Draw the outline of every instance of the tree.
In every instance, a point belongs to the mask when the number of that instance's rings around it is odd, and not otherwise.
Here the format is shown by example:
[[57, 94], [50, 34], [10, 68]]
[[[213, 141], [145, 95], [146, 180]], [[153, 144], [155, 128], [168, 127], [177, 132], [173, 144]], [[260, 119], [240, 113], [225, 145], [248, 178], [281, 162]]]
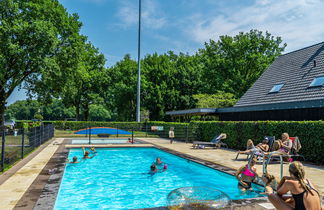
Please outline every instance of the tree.
[[42, 115], [38, 112], [34, 115], [34, 118], [38, 120], [43, 120], [44, 119]]
[[197, 99], [196, 107], [199, 108], [217, 108], [230, 107], [234, 105], [237, 101], [237, 100], [234, 95], [230, 93], [226, 93], [222, 91], [217, 91], [216, 94], [199, 94], [193, 95], [193, 97], [196, 101]]
[[166, 54], [158, 55], [159, 54], [148, 55], [144, 58], [142, 63], [143, 79], [143, 87], [142, 96], [143, 106], [150, 112], [150, 120], [165, 120], [165, 112], [170, 110], [194, 108], [195, 106], [195, 101], [192, 95], [199, 93], [201, 86], [201, 69], [196, 61], [196, 56], [191, 56], [181, 53], [177, 55], [170, 51]]
[[230, 93], [234, 94], [236, 98], [240, 98], [247, 90], [259, 77], [264, 71], [274, 60], [278, 56], [284, 51], [286, 44], [281, 45], [282, 41], [280, 37], [273, 37], [270, 33], [266, 32], [265, 35], [260, 31], [256, 30], [251, 30], [250, 32], [246, 33], [241, 32], [237, 35], [233, 37], [229, 36], [221, 36], [218, 42], [210, 40], [209, 43], [205, 43], [205, 48], [199, 50], [198, 55], [200, 58], [201, 65], [203, 66], [203, 74], [205, 93], [212, 94], [217, 90], [221, 90]]
[[123, 121], [135, 121], [136, 98], [137, 76], [137, 62], [131, 59], [130, 55], [125, 55], [123, 59], [110, 68], [108, 68], [106, 74], [108, 74], [111, 80], [111, 84], [108, 89], [106, 89], [107, 94], [105, 99], [109, 98], [112, 102], [108, 104], [110, 109], [117, 113], [117, 117], [116, 120]]
[[[73, 65], [73, 58], [78, 57], [78, 52], [74, 50], [79, 31], [81, 24], [78, 20], [77, 15], [69, 15], [61, 4], [56, 0], [2, 0], [0, 3], [0, 96], [0, 115], [3, 116], [5, 108], [6, 101], [16, 87], [25, 82], [28, 91], [36, 88], [40, 78], [44, 79], [54, 77], [63, 77], [66, 72], [70, 71]], [[3, 123], [3, 117], [1, 117], [0, 122]]]
[[35, 100], [25, 100], [17, 101], [6, 108], [5, 115], [6, 115], [8, 119], [26, 120], [30, 120], [33, 119], [38, 112], [39, 109], [45, 121], [46, 120], [63, 120], [66, 118], [74, 118], [75, 116], [75, 110], [72, 108], [66, 108], [62, 102], [62, 100], [60, 100], [54, 99], [52, 103], [44, 105]]
[[111, 113], [103, 106], [105, 105], [98, 104], [100, 105], [95, 104], [91, 104], [90, 107], [89, 115], [89, 119], [92, 121], [106, 121], [110, 119], [111, 119]]
[[89, 108], [90, 104], [97, 103], [100, 97], [100, 92], [102, 92], [103, 83], [107, 83], [107, 74], [105, 74], [105, 67], [104, 69], [105, 60], [104, 55], [100, 53], [98, 49], [94, 47], [90, 42], [84, 42], [79, 50], [79, 54], [80, 58], [77, 65], [74, 70], [65, 78], [66, 82], [62, 86], [61, 90], [57, 94], [63, 99], [63, 103], [68, 107], [75, 107], [76, 114], [76, 118], [80, 120], [81, 111], [83, 111], [83, 116], [84, 120], [88, 120], [89, 116]]
[[34, 100], [30, 101], [24, 100], [19, 100], [21, 101], [17, 101], [9, 106], [8, 107], [5, 112], [6, 115], [8, 119], [26, 120], [30, 120], [34, 118], [34, 116], [41, 107], [39, 103], [38, 102]]

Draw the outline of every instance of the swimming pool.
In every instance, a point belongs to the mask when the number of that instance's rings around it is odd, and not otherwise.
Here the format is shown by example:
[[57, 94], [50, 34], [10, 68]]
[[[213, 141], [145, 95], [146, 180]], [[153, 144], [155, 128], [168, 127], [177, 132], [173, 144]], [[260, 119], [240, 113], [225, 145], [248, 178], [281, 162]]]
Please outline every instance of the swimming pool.
[[[91, 139], [90, 142], [92, 144], [131, 144], [128, 139]], [[89, 144], [89, 139], [72, 139], [72, 144]], [[134, 140], [135, 145], [136, 144], [141, 143], [141, 142]]]
[[[212, 169], [202, 165], [154, 148], [97, 148], [98, 154], [92, 159], [84, 160], [77, 164], [67, 164], [64, 173], [55, 205], [54, 209], [58, 210], [67, 209], [125, 209], [148, 208], [163, 206], [167, 205], [166, 198], [169, 192], [179, 187], [200, 186], [206, 186], [221, 190], [235, 200], [262, 196], [256, 192], [241, 192], [237, 187], [237, 182], [234, 176]], [[152, 175], [148, 174], [150, 166], [156, 157], [160, 157], [168, 166], [167, 171]], [[69, 160], [74, 156], [82, 157], [82, 149], [71, 149], [69, 155]], [[254, 185], [254, 190], [261, 191], [260, 186]]]

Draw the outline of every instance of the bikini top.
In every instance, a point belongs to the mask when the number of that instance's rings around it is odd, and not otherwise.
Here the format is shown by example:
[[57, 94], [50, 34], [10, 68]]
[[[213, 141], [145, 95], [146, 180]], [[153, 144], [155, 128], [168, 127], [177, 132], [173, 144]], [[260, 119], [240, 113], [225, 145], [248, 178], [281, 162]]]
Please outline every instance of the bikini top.
[[246, 165], [245, 170], [241, 173], [247, 176], [254, 177], [255, 175], [255, 173], [251, 171], [248, 167], [248, 165]]

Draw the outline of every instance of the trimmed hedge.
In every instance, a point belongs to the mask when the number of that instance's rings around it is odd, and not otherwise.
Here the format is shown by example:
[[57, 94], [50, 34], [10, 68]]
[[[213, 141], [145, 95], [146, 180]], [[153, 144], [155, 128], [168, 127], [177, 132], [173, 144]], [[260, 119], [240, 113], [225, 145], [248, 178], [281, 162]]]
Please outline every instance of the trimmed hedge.
[[196, 131], [195, 131], [197, 140], [208, 141], [216, 134], [221, 133], [227, 133], [227, 138], [225, 141], [230, 148], [241, 150], [246, 149], [246, 143], [247, 139], [252, 139], [256, 143], [261, 142], [264, 136], [275, 136], [277, 140], [280, 138], [282, 133], [287, 132], [291, 137], [298, 136], [300, 140], [302, 147], [299, 153], [305, 156], [306, 160], [323, 164], [324, 162], [324, 122], [320, 121], [248, 121], [242, 121], [238, 122], [230, 121], [222, 121], [224, 122], [216, 121], [202, 122], [191, 122], [190, 125], [195, 127]]
[[[53, 123], [56, 129], [66, 129], [77, 130], [85, 128], [89, 126], [94, 127], [111, 127], [130, 130], [131, 129], [157, 135], [161, 137], [168, 137], [168, 132], [170, 127], [174, 127], [175, 137], [177, 139], [193, 141], [194, 140], [205, 141], [209, 141], [217, 134], [226, 133], [228, 138], [224, 141], [228, 144], [229, 148], [240, 150], [246, 149], [246, 143], [247, 139], [252, 139], [256, 143], [261, 142], [264, 136], [274, 136], [278, 139], [280, 138], [282, 133], [287, 132], [291, 137], [298, 136], [302, 144], [302, 148], [298, 153], [304, 155], [308, 161], [324, 164], [324, 121], [203, 121], [196, 121], [189, 123], [161, 122], [157, 121], [153, 122], [103, 122], [69, 121], [42, 121], [46, 123]], [[151, 126], [162, 126], [164, 127], [163, 131], [150, 131]]]

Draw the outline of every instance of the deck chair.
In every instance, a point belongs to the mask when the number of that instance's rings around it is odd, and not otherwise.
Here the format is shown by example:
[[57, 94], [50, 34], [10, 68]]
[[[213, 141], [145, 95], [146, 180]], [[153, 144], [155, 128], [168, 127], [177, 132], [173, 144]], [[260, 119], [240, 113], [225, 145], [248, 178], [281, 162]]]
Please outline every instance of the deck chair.
[[226, 139], [227, 137], [228, 136], [224, 133], [219, 134], [221, 135], [216, 135], [210, 142], [198, 141], [194, 141], [192, 146], [195, 150], [196, 149], [208, 147], [220, 148], [222, 146], [227, 148], [228, 147], [227, 144], [221, 141], [222, 139]]
[[281, 153], [276, 154], [276, 153], [271, 155], [267, 161], [267, 164], [273, 160], [276, 159], [276, 160], [284, 158], [292, 158], [301, 157], [305, 162], [305, 158], [304, 156], [297, 153], [301, 148], [301, 146], [298, 138], [297, 136], [295, 137], [289, 137], [289, 139], [291, 139], [293, 143], [293, 145], [291, 149], [288, 153], [289, 154], [279, 154]]
[[[265, 152], [271, 152], [273, 148], [273, 145], [275, 140], [275, 136], [264, 136], [266, 137], [263, 137], [268, 139], [268, 143], [269, 147], [268, 151]], [[238, 152], [236, 157], [235, 160], [237, 160], [240, 154], [241, 155], [246, 155], [246, 159], [249, 159], [251, 155], [253, 155], [259, 157], [263, 156], [263, 154], [261, 153], [252, 153], [252, 152], [248, 154], [241, 154]]]
[[291, 141], [292, 139], [293, 145], [290, 152], [289, 153], [290, 157], [293, 158], [300, 157], [304, 160], [302, 161], [305, 161], [305, 157], [302, 155], [298, 154], [298, 153], [302, 146], [301, 145], [298, 137], [297, 136], [295, 137], [290, 137]]
[[297, 136], [295, 137], [290, 137], [291, 141], [292, 139], [292, 145], [293, 143], [291, 150], [287, 153], [289, 154], [273, 154], [270, 158], [270, 160], [273, 159], [280, 157], [280, 156], [288, 158], [302, 158], [304, 162], [305, 161], [305, 157], [302, 155], [298, 154], [298, 152], [301, 148], [301, 145], [298, 137]]

